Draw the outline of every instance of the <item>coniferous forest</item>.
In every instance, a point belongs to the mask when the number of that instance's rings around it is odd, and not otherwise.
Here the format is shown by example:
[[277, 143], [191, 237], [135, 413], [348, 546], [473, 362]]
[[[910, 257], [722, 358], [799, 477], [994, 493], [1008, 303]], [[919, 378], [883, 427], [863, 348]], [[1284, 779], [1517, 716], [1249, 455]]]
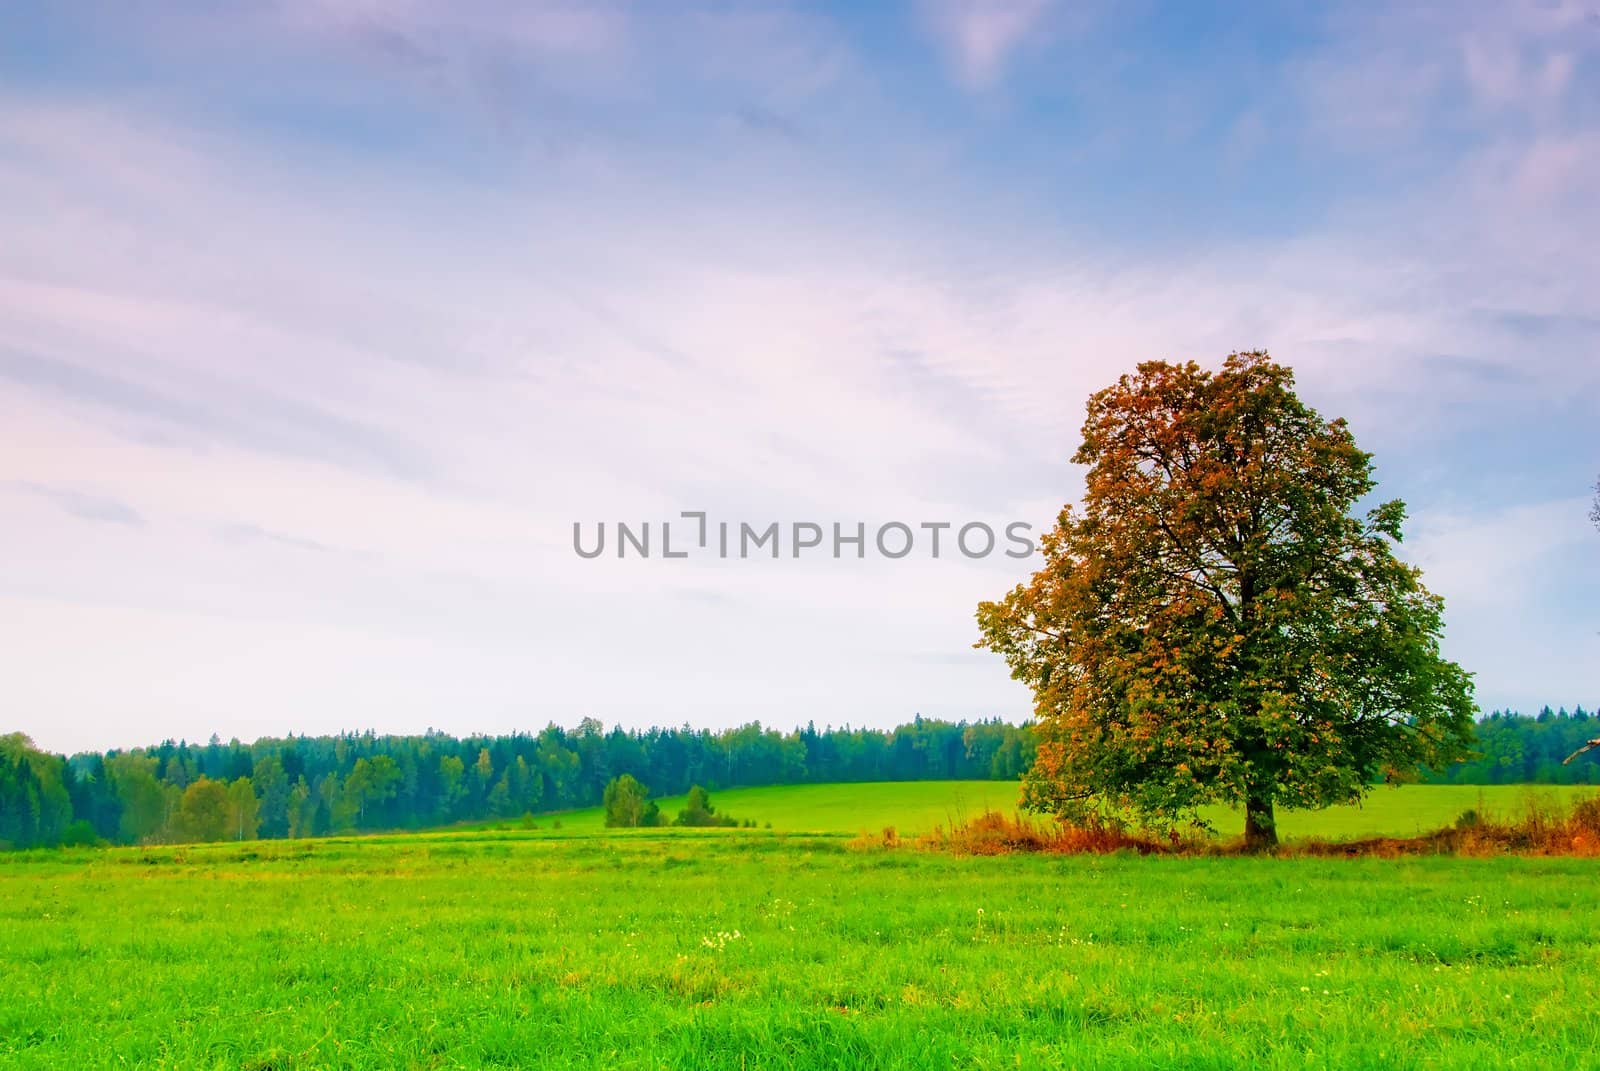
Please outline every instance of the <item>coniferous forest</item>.
[[[677, 795], [698, 784], [710, 789], [804, 783], [1017, 778], [1031, 763], [1036, 745], [1030, 727], [995, 721], [953, 722], [918, 718], [893, 730], [807, 727], [787, 733], [752, 723], [730, 730], [657, 729], [626, 731], [587, 718], [571, 731], [552, 724], [537, 733], [487, 736], [340, 734], [197, 744], [169, 741], [153, 747], [64, 757], [41, 752], [21, 733], [0, 737], [0, 846], [20, 848], [83, 844], [305, 837], [347, 832], [416, 828], [504, 818], [598, 805], [611, 778], [629, 773], [656, 795]], [[1457, 784], [1600, 784], [1600, 762], [1586, 756], [1567, 766], [1561, 761], [1600, 730], [1600, 720], [1580, 706], [1573, 711], [1544, 709], [1534, 716], [1497, 711], [1477, 722], [1477, 757], [1424, 775], [1426, 782]]]

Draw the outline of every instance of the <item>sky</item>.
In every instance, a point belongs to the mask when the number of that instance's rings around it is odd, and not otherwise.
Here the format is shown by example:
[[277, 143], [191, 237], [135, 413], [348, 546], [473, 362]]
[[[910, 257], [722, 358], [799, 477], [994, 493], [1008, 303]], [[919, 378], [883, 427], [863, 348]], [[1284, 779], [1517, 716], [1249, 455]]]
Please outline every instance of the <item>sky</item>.
[[[1147, 358], [1217, 363], [1232, 350], [1265, 349], [1294, 368], [1302, 396], [1374, 454], [1380, 496], [1409, 503], [1404, 555], [1446, 601], [1445, 652], [1474, 673], [1483, 708], [1600, 705], [1600, 536], [1587, 518], [1600, 459], [1600, 9], [1586, 2], [1215, 6], [1011, 0], [850, 4], [520, 4], [287, 0], [223, 4], [8, 4], [0, 18], [0, 724], [57, 751], [349, 730], [507, 732], [592, 717], [622, 725], [895, 725], [914, 716], [1024, 718], [1031, 701], [997, 656], [975, 649], [974, 607], [1020, 582], [1035, 564], [1004, 556], [780, 557], [659, 556], [661, 522], [679, 547], [697, 522], [842, 524], [1027, 523], [1042, 532], [1083, 487], [1073, 454], [1087, 395]], [[656, 525], [652, 557], [578, 556], [600, 522]]]

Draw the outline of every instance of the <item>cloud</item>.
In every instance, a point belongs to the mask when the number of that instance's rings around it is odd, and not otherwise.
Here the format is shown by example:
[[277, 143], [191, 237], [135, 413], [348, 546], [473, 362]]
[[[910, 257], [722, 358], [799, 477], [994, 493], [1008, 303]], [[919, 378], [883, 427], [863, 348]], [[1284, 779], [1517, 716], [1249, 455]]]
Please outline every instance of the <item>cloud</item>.
[[1051, 0], [931, 0], [925, 7], [925, 17], [957, 79], [969, 89], [985, 89], [1000, 80], [1011, 57], [1038, 25], [1051, 6]]
[[[954, 5], [928, 11], [962, 86], [1017, 86], [1016, 116], [929, 114], [916, 73], [811, 11], [701, 12], [677, 29], [633, 7], [599, 37], [545, 28], [538, 42], [495, 41], [491, 25], [443, 7], [305, 9], [252, 41], [256, 74], [296, 72], [297, 97], [260, 112], [247, 80], [185, 81], [212, 53], [170, 47], [155, 87], [110, 96], [35, 86], [0, 103], [0, 479], [136, 502], [146, 525], [92, 524], [38, 492], [0, 499], [0, 644], [25, 653], [3, 699], [98, 742], [94, 726], [205, 738], [225, 707], [231, 731], [421, 725], [502, 729], [558, 719], [891, 723], [910, 714], [1024, 714], [1028, 700], [995, 659], [971, 655], [972, 608], [1020, 579], [1017, 562], [580, 562], [569, 548], [572, 521], [665, 521], [690, 508], [748, 521], [1027, 520], [1041, 529], [1080, 488], [1071, 457], [1087, 394], [1146, 357], [1215, 361], [1232, 349], [1264, 345], [1295, 365], [1303, 394], [1329, 416], [1349, 416], [1391, 493], [1419, 508], [1418, 553], [1485, 692], [1527, 705], [1581, 684], [1582, 594], [1596, 590], [1572, 543], [1545, 544], [1564, 501], [1593, 483], [1592, 400], [1600, 386], [1600, 229], [1577, 205], [1592, 161], [1592, 119], [1573, 106], [1589, 72], [1550, 66], [1555, 40], [1525, 39], [1516, 65], [1470, 89], [1460, 34], [1414, 40], [1377, 24], [1273, 68], [1243, 114], [1165, 70], [1167, 56], [1083, 41], [1102, 61], [1068, 84], [1016, 60], [1024, 49], [1059, 61], [1055, 11]], [[1304, 70], [1396, 100], [1416, 154], [1393, 183], [1388, 143], [1354, 118], [1339, 141], [1286, 133], [1338, 98], [1307, 91]], [[470, 93], [433, 100], [429, 78], [455, 89], [499, 71], [502, 105], [537, 126], [554, 114], [575, 133], [572, 153], [532, 156], [484, 127]], [[85, 645], [109, 647], [128, 636], [105, 681], [57, 689]], [[1069, 120], [1027, 108], [1093, 81]], [[399, 35], [359, 45], [339, 35], [366, 19]], [[1181, 136], [1145, 137], [1185, 95]], [[1432, 133], [1467, 115], [1490, 115], [1468, 140]], [[1474, 566], [1511, 545], [1525, 561]], [[1567, 567], [1565, 594], [1543, 579]]]
[[331, 553], [336, 549], [318, 541], [289, 535], [264, 529], [257, 525], [244, 523], [222, 525], [217, 530], [217, 538], [228, 545], [240, 546], [258, 543], [267, 543], [289, 548], [317, 553]]
[[147, 522], [139, 512], [117, 498], [68, 487], [48, 486], [25, 482], [17, 485], [23, 490], [49, 501], [67, 514], [83, 520], [136, 527], [142, 527]]

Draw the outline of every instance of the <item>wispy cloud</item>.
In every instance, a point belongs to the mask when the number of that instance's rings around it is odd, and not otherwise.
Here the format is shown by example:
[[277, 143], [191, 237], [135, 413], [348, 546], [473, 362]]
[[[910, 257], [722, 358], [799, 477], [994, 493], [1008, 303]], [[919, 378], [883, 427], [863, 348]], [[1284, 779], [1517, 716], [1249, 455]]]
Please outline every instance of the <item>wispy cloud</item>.
[[147, 522], [139, 512], [115, 497], [69, 487], [49, 486], [26, 482], [15, 485], [21, 489], [48, 501], [69, 515], [83, 520], [136, 527], [142, 526]]
[[944, 52], [957, 78], [969, 89], [985, 89], [1003, 77], [1008, 60], [1036, 27], [1052, 5], [1052, 0], [929, 0], [924, 6], [926, 20]]

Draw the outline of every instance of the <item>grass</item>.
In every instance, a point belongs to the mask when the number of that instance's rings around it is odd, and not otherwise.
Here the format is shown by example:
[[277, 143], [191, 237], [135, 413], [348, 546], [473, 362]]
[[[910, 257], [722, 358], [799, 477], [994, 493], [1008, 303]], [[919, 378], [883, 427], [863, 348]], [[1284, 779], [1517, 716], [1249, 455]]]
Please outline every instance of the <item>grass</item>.
[[[1597, 1064], [1600, 985], [1600, 871], [1593, 860], [1562, 858], [1313, 859], [1011, 856], [979, 858], [938, 853], [848, 851], [849, 836], [740, 830], [589, 831], [575, 816], [558, 831], [482, 830], [400, 836], [0, 855], [0, 1067], [363, 1068], [550, 1067], [639, 1068], [1300, 1068], [1573, 1067]], [[942, 812], [932, 786], [835, 786], [857, 809], [838, 811], [819, 796], [798, 821], [846, 826], [846, 813], [908, 828]], [[729, 792], [713, 800], [743, 818], [762, 796]], [[801, 803], [824, 788], [773, 790]]]
[[[782, 786], [713, 792], [712, 801], [719, 812], [791, 832], [872, 833], [892, 824], [904, 835], [920, 834], [993, 810], [1010, 811], [1016, 806], [1019, 787], [1015, 782], [949, 781]], [[1591, 786], [1461, 786], [1407, 785], [1376, 788], [1362, 805], [1314, 811], [1279, 811], [1279, 834], [1286, 838], [1316, 837], [1338, 839], [1379, 836], [1411, 836], [1451, 825], [1468, 808], [1491, 814], [1519, 815], [1531, 800], [1564, 803], [1596, 794]], [[603, 829], [603, 815], [599, 807], [536, 819], [543, 827], [558, 819], [568, 831], [595, 832]], [[1206, 816], [1224, 836], [1242, 833], [1242, 815], [1223, 808], [1207, 808]], [[660, 800], [662, 812], [672, 817], [685, 805], [683, 796]]]

